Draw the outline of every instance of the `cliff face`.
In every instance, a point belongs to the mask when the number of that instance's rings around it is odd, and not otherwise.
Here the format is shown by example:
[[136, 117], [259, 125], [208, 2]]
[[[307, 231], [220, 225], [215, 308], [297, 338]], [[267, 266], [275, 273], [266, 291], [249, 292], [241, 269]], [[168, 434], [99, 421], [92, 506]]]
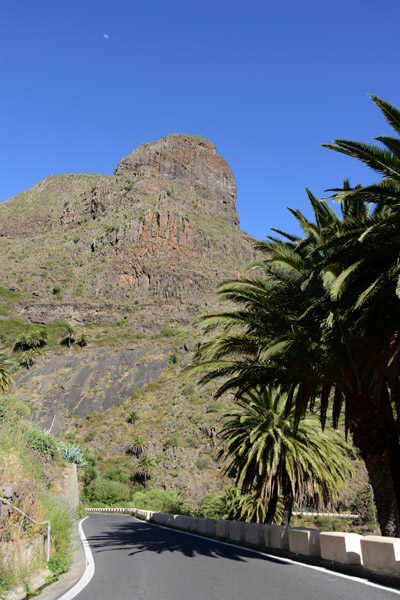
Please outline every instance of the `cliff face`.
[[[236, 188], [234, 178], [225, 160], [217, 154], [215, 146], [201, 137], [175, 134], [155, 142], [142, 145], [118, 164], [113, 176], [76, 174], [51, 176], [27, 191], [0, 205], [0, 252], [4, 259], [2, 285], [22, 291], [24, 298], [19, 313], [32, 321], [46, 322], [46, 311], [50, 320], [68, 319], [72, 313], [72, 321], [86, 322], [89, 314], [106, 312], [103, 306], [110, 305], [113, 320], [116, 312], [137, 313], [143, 303], [150, 302], [159, 318], [163, 318], [163, 305], [179, 305], [181, 316], [187, 320], [203, 303], [204, 295], [209, 295], [216, 283], [241, 271], [253, 255], [251, 238], [240, 230], [236, 206]], [[53, 290], [55, 285], [60, 287], [63, 302], [54, 303]], [[138, 314], [137, 323], [140, 329], [146, 321]]]

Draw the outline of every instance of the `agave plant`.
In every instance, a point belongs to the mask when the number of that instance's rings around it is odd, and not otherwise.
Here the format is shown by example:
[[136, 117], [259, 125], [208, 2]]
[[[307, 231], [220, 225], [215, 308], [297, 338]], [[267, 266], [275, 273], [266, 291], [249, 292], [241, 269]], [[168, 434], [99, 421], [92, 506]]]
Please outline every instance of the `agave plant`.
[[82, 467], [86, 465], [86, 461], [84, 459], [84, 452], [81, 446], [72, 444], [67, 444], [63, 442], [59, 442], [58, 446], [62, 454], [62, 458], [68, 462], [75, 463], [78, 467], [78, 468]]

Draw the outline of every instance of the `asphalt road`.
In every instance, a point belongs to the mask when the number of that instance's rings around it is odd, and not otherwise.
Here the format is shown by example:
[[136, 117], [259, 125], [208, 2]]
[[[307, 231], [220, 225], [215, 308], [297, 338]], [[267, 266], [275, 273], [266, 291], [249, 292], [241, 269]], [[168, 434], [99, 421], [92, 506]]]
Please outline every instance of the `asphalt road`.
[[103, 514], [90, 516], [82, 525], [93, 554], [95, 565], [94, 577], [83, 591], [77, 596], [77, 600], [348, 600], [394, 600], [398, 594], [344, 578], [332, 572], [323, 572], [295, 564], [289, 564], [277, 558], [268, 558], [241, 548], [237, 548], [148, 524], [130, 517]]

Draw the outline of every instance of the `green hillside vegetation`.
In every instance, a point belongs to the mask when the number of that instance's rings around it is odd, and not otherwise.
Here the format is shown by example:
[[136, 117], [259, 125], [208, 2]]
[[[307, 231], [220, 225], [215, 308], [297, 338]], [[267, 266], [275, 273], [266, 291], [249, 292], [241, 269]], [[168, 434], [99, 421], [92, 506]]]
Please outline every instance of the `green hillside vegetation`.
[[[16, 500], [17, 507], [37, 521], [51, 520], [51, 556], [48, 567], [57, 575], [69, 569], [70, 561], [70, 537], [72, 522], [72, 516], [65, 507], [65, 503], [56, 494], [50, 483], [62, 477], [62, 469], [65, 464], [61, 450], [56, 440], [28, 420], [29, 408], [21, 403], [14, 403], [5, 397], [0, 395], [0, 482], [23, 482], [29, 486], [29, 495]], [[42, 526], [35, 526], [13, 511], [12, 517], [0, 524], [0, 541], [26, 539], [42, 530]], [[28, 573], [21, 571], [17, 564], [14, 568], [6, 567], [0, 552], [0, 592], [23, 579]], [[44, 565], [32, 564], [32, 568]]]

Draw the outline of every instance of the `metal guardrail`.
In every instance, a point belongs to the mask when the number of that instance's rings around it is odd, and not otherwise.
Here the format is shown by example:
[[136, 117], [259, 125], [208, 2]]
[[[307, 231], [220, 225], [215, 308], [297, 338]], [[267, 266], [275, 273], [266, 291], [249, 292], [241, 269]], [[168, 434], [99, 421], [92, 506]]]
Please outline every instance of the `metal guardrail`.
[[7, 500], [0, 496], [0, 519], [2, 516], [2, 503], [6, 504], [31, 522], [37, 525], [47, 525], [47, 550], [46, 557], [47, 555], [46, 561], [48, 562], [50, 558], [50, 544], [51, 526], [50, 521], [38, 522], [22, 511]]
[[358, 514], [346, 513], [339, 513], [317, 512], [301, 511], [297, 511], [292, 513], [294, 515], [302, 515], [306, 517], [311, 516], [321, 516], [337, 518], [350, 518], [355, 519], [360, 517], [360, 515]]
[[84, 509], [89, 512], [133, 512], [138, 509], [132, 508], [122, 508], [118, 507], [114, 508], [108, 507], [97, 508], [93, 507], [89, 507]]

